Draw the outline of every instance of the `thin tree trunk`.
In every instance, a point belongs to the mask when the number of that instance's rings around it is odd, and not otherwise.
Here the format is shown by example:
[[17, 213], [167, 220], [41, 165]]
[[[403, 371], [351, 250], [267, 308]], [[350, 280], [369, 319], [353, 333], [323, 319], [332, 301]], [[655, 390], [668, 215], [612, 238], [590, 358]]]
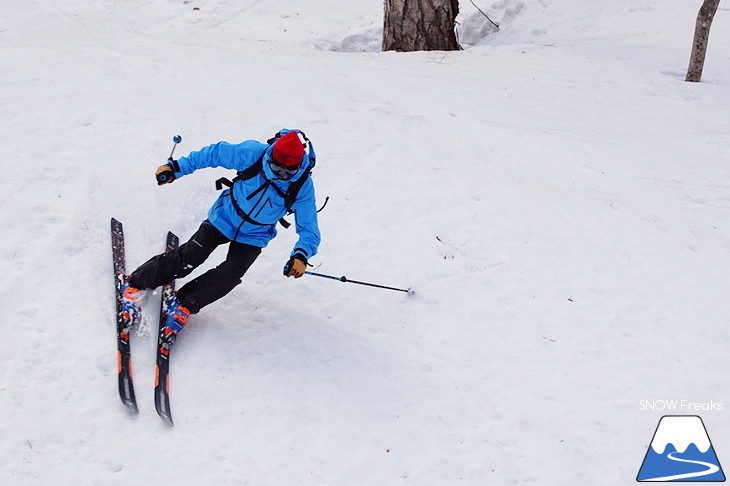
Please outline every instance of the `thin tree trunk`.
[[385, 13], [384, 18], [383, 50], [410, 51], [433, 50], [460, 50], [455, 31], [455, 19], [459, 12], [458, 0], [384, 0]]
[[702, 75], [709, 36], [710, 28], [720, 0], [704, 0], [697, 17], [690, 61], [686, 79], [687, 82], [699, 82]]

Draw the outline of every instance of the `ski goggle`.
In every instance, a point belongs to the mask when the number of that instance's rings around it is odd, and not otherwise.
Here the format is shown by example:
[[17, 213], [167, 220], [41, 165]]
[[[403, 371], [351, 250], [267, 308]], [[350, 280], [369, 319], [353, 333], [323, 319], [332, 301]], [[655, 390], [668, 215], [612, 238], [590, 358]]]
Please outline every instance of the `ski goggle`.
[[301, 164], [295, 166], [289, 167], [279, 163], [273, 157], [269, 157], [269, 165], [272, 171], [279, 179], [286, 180], [290, 179], [293, 176], [299, 171]]

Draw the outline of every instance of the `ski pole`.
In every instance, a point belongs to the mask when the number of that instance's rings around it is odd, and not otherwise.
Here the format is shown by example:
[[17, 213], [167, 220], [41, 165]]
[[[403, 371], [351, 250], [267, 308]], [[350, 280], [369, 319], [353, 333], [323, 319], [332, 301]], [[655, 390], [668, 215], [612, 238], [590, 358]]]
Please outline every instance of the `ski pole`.
[[[166, 172], [162, 172], [156, 176], [158, 184], [159, 185], [166, 183], [172, 177], [171, 172], [164, 171]], [[173, 161], [172, 157], [176, 148], [177, 144], [181, 143], [182, 139], [181, 135], [177, 135], [173, 137], [174, 144], [170, 156], [168, 157], [168, 161]]]
[[376, 284], [358, 281], [349, 279], [345, 276], [339, 277], [308, 271], [305, 271], [305, 274], [333, 280], [337, 280], [342, 282], [351, 283], [373, 287], [396, 291], [404, 292], [414, 296], [415, 292], [412, 288], [404, 289], [387, 286]]

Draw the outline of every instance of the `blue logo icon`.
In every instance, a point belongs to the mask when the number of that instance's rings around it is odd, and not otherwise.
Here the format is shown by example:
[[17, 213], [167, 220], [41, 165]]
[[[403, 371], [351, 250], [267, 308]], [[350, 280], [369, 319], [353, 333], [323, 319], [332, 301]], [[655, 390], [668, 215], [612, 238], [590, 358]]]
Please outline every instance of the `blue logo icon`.
[[722, 482], [726, 479], [708, 435], [704, 424], [699, 416], [664, 416], [660, 420], [637, 477], [638, 482], [666, 482], [673, 481], [682, 482], [686, 481], [699, 482]]

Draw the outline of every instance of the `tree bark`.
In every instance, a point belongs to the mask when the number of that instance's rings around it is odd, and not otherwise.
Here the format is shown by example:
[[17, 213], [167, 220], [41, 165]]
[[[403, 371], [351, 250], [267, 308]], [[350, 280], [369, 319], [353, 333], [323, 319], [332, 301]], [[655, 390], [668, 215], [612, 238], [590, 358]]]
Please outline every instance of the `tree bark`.
[[703, 70], [709, 35], [710, 28], [720, 0], [704, 0], [697, 16], [694, 36], [690, 61], [686, 79], [687, 82], [700, 82]]
[[456, 36], [455, 27], [455, 20], [459, 11], [458, 0], [384, 0], [385, 13], [384, 18], [383, 51], [394, 50], [403, 52], [429, 50], [460, 50]]

